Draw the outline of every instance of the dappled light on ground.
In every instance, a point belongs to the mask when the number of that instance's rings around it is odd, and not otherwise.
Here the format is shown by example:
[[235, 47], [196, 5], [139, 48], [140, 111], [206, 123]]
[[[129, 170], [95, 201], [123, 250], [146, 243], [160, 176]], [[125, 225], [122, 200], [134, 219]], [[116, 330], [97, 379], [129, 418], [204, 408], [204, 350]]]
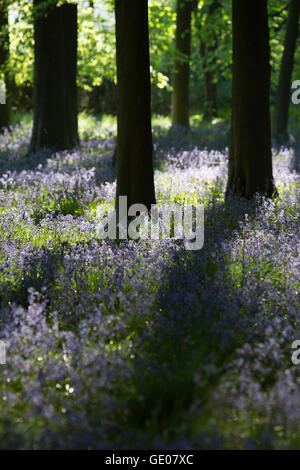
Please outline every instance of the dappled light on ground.
[[[176, 135], [156, 126], [154, 138], [156, 195], [158, 203], [201, 204], [205, 205], [205, 242], [201, 251], [188, 252], [180, 240], [134, 241], [120, 242], [98, 240], [96, 236], [97, 208], [101, 203], [112, 209], [115, 195], [115, 167], [113, 163], [115, 132], [111, 123], [89, 122], [81, 126], [82, 146], [71, 152], [27, 154], [30, 124], [20, 124], [0, 136], [0, 242], [0, 338], [7, 343], [7, 363], [1, 370], [1, 447], [6, 448], [266, 448], [299, 447], [300, 369], [291, 363], [291, 343], [300, 338], [299, 317], [299, 175], [292, 169], [293, 153], [286, 149], [273, 154], [274, 171], [279, 197], [271, 201], [258, 197], [252, 202], [231, 198], [224, 202], [227, 170], [226, 126], [195, 127], [190, 137]], [[216, 140], [215, 147], [201, 145]]]

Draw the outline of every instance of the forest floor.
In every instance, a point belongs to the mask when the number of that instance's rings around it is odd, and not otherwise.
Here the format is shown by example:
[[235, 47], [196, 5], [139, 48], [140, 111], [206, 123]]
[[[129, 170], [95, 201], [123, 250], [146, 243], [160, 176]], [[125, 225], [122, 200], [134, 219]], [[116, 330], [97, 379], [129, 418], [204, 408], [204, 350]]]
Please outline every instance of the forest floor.
[[0, 339], [6, 342], [6, 364], [0, 365], [0, 448], [183, 449], [300, 448], [300, 366], [292, 363], [292, 341], [300, 340], [299, 175], [296, 171], [292, 149], [274, 152], [274, 173], [279, 196], [271, 200], [257, 198], [251, 202], [232, 197], [225, 201], [228, 129], [222, 121], [205, 127], [194, 120], [190, 137], [167, 131], [168, 119], [154, 119], [155, 185], [158, 204], [201, 204], [205, 206], [205, 241], [201, 251], [188, 251], [181, 240], [103, 241], [96, 238], [97, 208], [113, 209], [115, 190], [115, 168], [111, 160], [116, 140], [116, 122], [113, 118], [97, 119], [83, 114], [80, 119], [81, 147], [71, 152], [27, 154], [31, 122], [25, 118], [0, 137]]

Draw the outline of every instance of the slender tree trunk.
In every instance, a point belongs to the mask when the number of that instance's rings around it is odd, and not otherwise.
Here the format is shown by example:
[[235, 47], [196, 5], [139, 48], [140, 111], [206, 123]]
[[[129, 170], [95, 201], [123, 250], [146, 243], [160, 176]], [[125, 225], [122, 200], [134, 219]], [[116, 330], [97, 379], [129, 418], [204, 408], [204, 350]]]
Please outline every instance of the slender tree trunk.
[[137, 203], [144, 204], [149, 210], [155, 202], [154, 180], [152, 154], [151, 107], [150, 75], [148, 21], [148, 0], [115, 0], [116, 30], [117, 82], [118, 104], [117, 170], [117, 193], [116, 204], [118, 209], [119, 196], [127, 196], [128, 206]]
[[254, 0], [250, 2], [243, 0], [232, 0], [233, 10], [233, 66], [231, 138], [229, 156], [229, 172], [227, 193], [232, 193], [249, 198], [257, 192], [272, 196], [274, 189], [272, 166], [270, 116], [269, 102], [270, 80], [270, 57], [269, 34], [267, 10], [267, 0]]
[[9, 107], [8, 90], [9, 86], [8, 71], [9, 47], [9, 40], [8, 17], [8, 5], [6, 1], [0, 0], [0, 80], [2, 81], [0, 93], [1, 93], [1, 99], [5, 100], [5, 104], [0, 104], [0, 129], [4, 127], [8, 127], [9, 123]]
[[290, 3], [285, 37], [284, 48], [281, 65], [274, 115], [274, 137], [281, 143], [288, 140], [288, 118], [290, 99], [291, 80], [292, 76], [294, 62], [294, 58], [299, 28], [298, 24], [299, 22], [300, 0], [291, 0]]
[[203, 116], [203, 120], [211, 122], [213, 118], [217, 116], [217, 84], [215, 81], [215, 75], [212, 71], [208, 70], [204, 73], [205, 102], [205, 106]]
[[217, 114], [217, 94], [216, 71], [216, 51], [218, 43], [218, 36], [211, 18], [221, 6], [219, 2], [213, 0], [208, 6], [208, 18], [205, 26], [207, 30], [206, 33], [207, 39], [205, 40], [200, 36], [200, 53], [202, 58], [204, 73], [205, 106], [204, 111], [203, 119], [210, 122]]
[[182, 127], [185, 129], [189, 129], [189, 75], [190, 69], [189, 62], [190, 58], [191, 36], [191, 17], [193, 5], [193, 0], [177, 0], [176, 40], [175, 43], [178, 56], [175, 60], [174, 64], [173, 81], [172, 106], [172, 119], [173, 125]]
[[[64, 4], [59, 7], [52, 5], [48, 7], [46, 11], [36, 12], [34, 28], [35, 43], [34, 86], [34, 122], [30, 148], [33, 152], [45, 147], [61, 150], [72, 148], [79, 143], [78, 133], [76, 76], [77, 62], [77, 6], [73, 4]], [[38, 6], [42, 4], [41, 0], [34, 0], [34, 5]]]

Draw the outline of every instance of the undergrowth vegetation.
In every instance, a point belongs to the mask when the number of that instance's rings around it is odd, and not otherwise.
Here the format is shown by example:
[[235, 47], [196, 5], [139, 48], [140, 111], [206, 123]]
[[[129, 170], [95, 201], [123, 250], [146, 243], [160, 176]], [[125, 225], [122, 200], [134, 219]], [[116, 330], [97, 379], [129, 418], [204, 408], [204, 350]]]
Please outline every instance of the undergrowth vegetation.
[[153, 121], [156, 196], [158, 203], [201, 204], [205, 205], [205, 242], [201, 251], [186, 251], [182, 240], [110, 241], [97, 239], [97, 207], [102, 204], [113, 207], [115, 192], [115, 166], [113, 157], [117, 122], [108, 116], [101, 119], [80, 115], [81, 147], [71, 152], [27, 154], [31, 121], [25, 119], [0, 136], [0, 338], [7, 344], [7, 363], [0, 366], [0, 444], [2, 448], [132, 448], [205, 448], [300, 448], [300, 367], [291, 363], [292, 341], [300, 338], [299, 176], [293, 169], [293, 152], [287, 148], [273, 153], [274, 173], [279, 196], [271, 200], [258, 197], [252, 202], [232, 197], [224, 200], [227, 170], [228, 126], [222, 122], [204, 126], [195, 119], [189, 136], [168, 130], [168, 124], [157, 118]]

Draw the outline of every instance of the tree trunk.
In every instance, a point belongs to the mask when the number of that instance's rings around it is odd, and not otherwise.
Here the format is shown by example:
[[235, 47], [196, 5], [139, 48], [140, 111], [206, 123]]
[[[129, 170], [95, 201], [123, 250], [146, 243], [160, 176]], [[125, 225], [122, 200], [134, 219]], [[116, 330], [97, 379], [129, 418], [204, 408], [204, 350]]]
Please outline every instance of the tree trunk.
[[0, 85], [1, 101], [5, 101], [5, 105], [0, 103], [0, 129], [4, 127], [8, 127], [9, 123], [9, 115], [8, 88], [9, 81], [8, 76], [9, 43], [8, 15], [8, 7], [7, 2], [1, 1], [0, 4], [0, 79], [2, 82]]
[[[36, 151], [45, 147], [59, 150], [70, 149], [79, 143], [78, 131], [76, 73], [77, 65], [77, 6], [73, 4], [64, 4], [58, 8], [52, 4], [43, 12], [36, 11], [34, 30], [35, 45], [34, 84], [34, 121], [30, 149]], [[34, 6], [41, 6], [42, 0], [34, 0]]]
[[203, 116], [203, 120], [211, 122], [213, 118], [217, 116], [217, 84], [215, 81], [215, 74], [209, 70], [204, 71], [204, 78], [205, 100], [205, 106]]
[[118, 104], [117, 171], [117, 193], [116, 204], [118, 209], [119, 196], [127, 196], [128, 206], [137, 203], [144, 204], [149, 210], [155, 202], [154, 180], [152, 154], [151, 107], [150, 75], [148, 21], [148, 0], [115, 0], [116, 32], [117, 82]]
[[227, 193], [232, 193], [249, 198], [257, 192], [262, 193], [270, 197], [274, 191], [272, 168], [271, 137], [269, 100], [270, 82], [270, 57], [269, 34], [267, 10], [267, 0], [254, 0], [250, 2], [243, 0], [233, 0], [232, 4], [233, 8], [233, 69], [231, 138], [229, 156], [229, 171]]
[[208, 6], [208, 16], [205, 27], [207, 28], [206, 35], [207, 36], [205, 40], [200, 36], [200, 52], [202, 59], [204, 71], [204, 81], [205, 103], [203, 119], [210, 122], [217, 114], [217, 94], [216, 71], [216, 51], [218, 43], [218, 35], [215, 29], [211, 18], [221, 6], [219, 2], [213, 0]]
[[288, 140], [288, 118], [290, 99], [291, 80], [293, 71], [294, 59], [299, 27], [298, 27], [300, 7], [300, 0], [291, 0], [290, 3], [287, 23], [283, 54], [282, 59], [278, 86], [274, 114], [274, 136], [278, 141], [279, 143], [283, 143]]
[[173, 125], [182, 127], [186, 130], [189, 129], [189, 75], [190, 69], [189, 62], [190, 58], [191, 36], [191, 16], [193, 5], [193, 0], [177, 0], [176, 40], [175, 42], [177, 58], [176, 58], [174, 63], [173, 82], [172, 105], [172, 121]]

